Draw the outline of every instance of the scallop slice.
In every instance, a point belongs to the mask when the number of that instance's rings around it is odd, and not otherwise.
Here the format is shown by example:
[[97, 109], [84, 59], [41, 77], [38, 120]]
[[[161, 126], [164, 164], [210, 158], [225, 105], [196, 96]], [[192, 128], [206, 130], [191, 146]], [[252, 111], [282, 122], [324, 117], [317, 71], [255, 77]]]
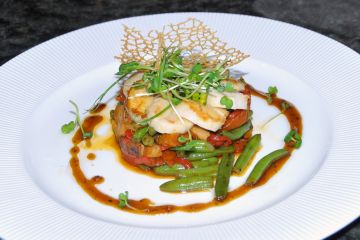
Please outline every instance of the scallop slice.
[[180, 116], [205, 129], [212, 131], [216, 131], [221, 128], [225, 121], [229, 113], [225, 109], [214, 107], [209, 106], [205, 106], [193, 101], [182, 101], [178, 106], [177, 104], [176, 109]]
[[135, 83], [142, 80], [143, 74], [142, 72], [137, 72], [133, 74], [130, 77], [124, 81], [123, 88], [123, 92], [126, 97], [128, 97], [129, 90], [130, 90]]
[[[194, 124], [184, 118], [182, 122], [179, 117], [171, 107], [163, 113], [150, 121], [149, 125], [154, 128], [157, 132], [162, 133], [186, 133]], [[149, 118], [155, 115], [161, 111], [169, 105], [168, 101], [162, 98], [155, 98], [153, 102], [149, 107], [148, 112], [148, 116]]]
[[147, 111], [150, 106], [153, 102], [155, 97], [151, 96], [142, 96], [148, 94], [145, 88], [135, 89], [137, 88], [131, 88], [128, 92], [128, 97], [125, 104], [126, 104], [126, 108], [131, 118], [136, 122], [138, 122], [148, 117], [147, 115]]

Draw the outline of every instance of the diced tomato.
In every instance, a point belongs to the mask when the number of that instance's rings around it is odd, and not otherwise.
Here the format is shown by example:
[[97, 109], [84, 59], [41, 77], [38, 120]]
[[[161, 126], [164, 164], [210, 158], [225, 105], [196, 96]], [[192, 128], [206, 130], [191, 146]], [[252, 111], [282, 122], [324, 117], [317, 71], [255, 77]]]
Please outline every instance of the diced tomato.
[[174, 160], [175, 163], [178, 163], [182, 165], [187, 169], [191, 168], [193, 167], [192, 163], [188, 160], [184, 158], [178, 157], [177, 156]]
[[170, 166], [172, 166], [175, 162], [175, 160], [177, 156], [176, 157], [176, 152], [174, 151], [169, 150], [165, 150], [164, 152], [163, 150], [162, 157], [163, 159], [165, 163], [166, 163]]
[[241, 140], [237, 140], [234, 144], [234, 147], [235, 151], [234, 151], [236, 154], [242, 152], [247, 142], [247, 139], [239, 139]]
[[237, 109], [230, 113], [226, 119], [225, 123], [223, 125], [221, 130], [224, 131], [228, 131], [239, 127], [248, 121], [248, 117], [249, 111], [247, 110]]
[[160, 145], [161, 152], [162, 151], [164, 151], [170, 148], [169, 146]]
[[133, 134], [132, 130], [128, 129], [125, 131], [125, 134], [126, 138], [131, 139], [132, 139], [133, 135]]
[[231, 145], [232, 144], [232, 140], [229, 138], [225, 136], [215, 134], [211, 133], [209, 137], [208, 136], [207, 141], [211, 143], [214, 147], [227, 146]]

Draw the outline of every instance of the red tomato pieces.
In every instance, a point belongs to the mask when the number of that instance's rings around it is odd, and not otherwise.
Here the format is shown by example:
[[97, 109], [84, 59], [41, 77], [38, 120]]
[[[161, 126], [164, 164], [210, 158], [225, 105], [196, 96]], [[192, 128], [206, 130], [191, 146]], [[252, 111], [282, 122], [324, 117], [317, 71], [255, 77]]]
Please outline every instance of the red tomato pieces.
[[229, 138], [225, 136], [215, 134], [211, 133], [209, 137], [208, 136], [207, 141], [213, 145], [214, 147], [227, 146], [231, 145], [232, 144], [232, 140]]

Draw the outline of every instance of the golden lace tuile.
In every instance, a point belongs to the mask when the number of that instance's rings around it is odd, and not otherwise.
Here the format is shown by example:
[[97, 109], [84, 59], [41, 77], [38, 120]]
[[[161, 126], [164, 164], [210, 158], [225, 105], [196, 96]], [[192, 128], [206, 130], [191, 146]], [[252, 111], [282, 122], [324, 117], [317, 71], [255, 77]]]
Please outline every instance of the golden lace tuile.
[[146, 65], [157, 64], [160, 60], [164, 48], [169, 50], [180, 49], [184, 55], [183, 64], [190, 66], [199, 62], [204, 66], [209, 68], [214, 67], [219, 63], [225, 62], [224, 66], [229, 67], [234, 65], [240, 62], [249, 56], [237, 49], [227, 47], [227, 43], [223, 42], [216, 36], [216, 32], [212, 30], [201, 21], [194, 18], [189, 18], [188, 20], [175, 24], [171, 24], [164, 26], [162, 31], [152, 30], [145, 36], [137, 29], [124, 26], [124, 37], [122, 40], [121, 54], [116, 57], [123, 63], [127, 63], [132, 61], [136, 61]]

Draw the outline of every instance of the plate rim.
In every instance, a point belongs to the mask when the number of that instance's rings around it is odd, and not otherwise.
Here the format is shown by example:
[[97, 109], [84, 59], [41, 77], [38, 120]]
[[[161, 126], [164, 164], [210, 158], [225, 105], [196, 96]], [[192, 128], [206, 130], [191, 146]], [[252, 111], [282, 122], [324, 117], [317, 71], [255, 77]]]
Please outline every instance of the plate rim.
[[[81, 31], [85, 29], [92, 28], [95, 26], [99, 26], [107, 24], [111, 22], [115, 22], [123, 20], [127, 20], [135, 18], [154, 17], [161, 15], [174, 15], [172, 14], [179, 15], [177, 14], [194, 15], [200, 14], [209, 15], [223, 15], [242, 16], [242, 17], [259, 19], [265, 21], [276, 22], [276, 23], [289, 25], [292, 28], [299, 28], [321, 36], [331, 40], [337, 44], [340, 44], [342, 48], [344, 47], [348, 50], [350, 50], [355, 53], [359, 57], [360, 55], [352, 49], [341, 43], [324, 35], [303, 27], [288, 23], [262, 17], [248, 15], [228, 13], [220, 13], [198, 12], [177, 12], [175, 13], [153, 14], [137, 16], [112, 20], [95, 24], [88, 26], [63, 34], [39, 44], [27, 50], [15, 57], [9, 60], [3, 64], [0, 68], [0, 73], [4, 71], [4, 69], [11, 67], [12, 63], [16, 65], [16, 61], [17, 61], [27, 54], [32, 53], [32, 51], [36, 51], [36, 48], [44, 44], [46, 44], [56, 39], [61, 38], [67, 37], [72, 34], [77, 34], [81, 33]], [[351, 220], [346, 222], [341, 228], [337, 228], [328, 235], [323, 237], [326, 237], [336, 232], [341, 230], [341, 229], [357, 219], [359, 217], [354, 215], [354, 216]], [[317, 172], [314, 177], [308, 182], [296, 191], [299, 192], [306, 186], [311, 182], [314, 181], [315, 176], [320, 172]], [[322, 164], [319, 171], [320, 171], [323, 166]], [[25, 173], [29, 175], [28, 171]], [[231, 221], [237, 221], [235, 220], [228, 220]], [[283, 200], [287, 202], [287, 199]], [[199, 228], [198, 226], [193, 228]], [[330, 115], [332, 115], [331, 112], [330, 110]], [[327, 161], [326, 159], [323, 164]], [[33, 184], [37, 187], [39, 186]], [[45, 194], [48, 198], [52, 200]]]

